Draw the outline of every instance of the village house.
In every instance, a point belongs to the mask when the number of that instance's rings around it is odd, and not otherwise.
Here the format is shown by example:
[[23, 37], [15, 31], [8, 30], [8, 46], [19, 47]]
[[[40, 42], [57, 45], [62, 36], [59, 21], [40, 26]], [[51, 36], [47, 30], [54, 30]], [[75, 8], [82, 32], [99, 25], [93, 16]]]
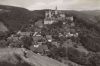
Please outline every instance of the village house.
[[66, 34], [66, 37], [71, 37], [75, 35], [73, 34], [71, 34], [70, 32]]
[[24, 36], [32, 36], [30, 35], [34, 32], [25, 32], [19, 31], [18, 30], [17, 35]]
[[38, 54], [42, 55], [46, 54], [44, 53], [49, 51], [49, 50], [47, 46], [48, 45], [45, 45], [40, 43], [38, 44], [37, 44], [30, 46], [30, 49], [34, 52]]
[[52, 36], [53, 35], [46, 35], [46, 38], [48, 42], [52, 42], [53, 41]]
[[59, 43], [55, 41], [54, 42], [53, 40], [52, 45], [55, 45], [58, 49], [60, 47], [60, 43]]
[[19, 37], [17, 37], [17, 36], [13, 34], [12, 36], [11, 34], [11, 36], [7, 38], [7, 40], [16, 41], [20, 40], [19, 39]]
[[79, 35], [80, 34], [76, 33], [75, 32], [74, 37], [78, 37]]
[[55, 20], [51, 19], [44, 19], [44, 24], [52, 24], [56, 21]]
[[41, 36], [41, 32], [35, 32], [34, 31], [33, 36]]
[[73, 16], [70, 16], [66, 17], [66, 20], [73, 22], [74, 20]]
[[34, 36], [32, 37], [34, 42], [41, 43], [45, 43], [46, 41], [46, 39], [42, 36]]

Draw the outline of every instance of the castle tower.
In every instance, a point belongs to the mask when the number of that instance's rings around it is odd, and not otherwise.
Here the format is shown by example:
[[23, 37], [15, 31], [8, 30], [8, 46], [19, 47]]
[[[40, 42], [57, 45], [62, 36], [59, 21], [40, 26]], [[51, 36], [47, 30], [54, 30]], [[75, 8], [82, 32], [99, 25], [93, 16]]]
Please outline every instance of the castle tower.
[[55, 14], [58, 14], [58, 10], [57, 5], [55, 9]]
[[50, 9], [49, 11], [46, 11], [45, 14], [45, 18], [51, 18], [52, 17], [52, 13]]
[[49, 10], [45, 12], [45, 15], [44, 24], [51, 24], [55, 22], [56, 22], [57, 18], [56, 20], [58, 14], [57, 5], [56, 8], [53, 10]]

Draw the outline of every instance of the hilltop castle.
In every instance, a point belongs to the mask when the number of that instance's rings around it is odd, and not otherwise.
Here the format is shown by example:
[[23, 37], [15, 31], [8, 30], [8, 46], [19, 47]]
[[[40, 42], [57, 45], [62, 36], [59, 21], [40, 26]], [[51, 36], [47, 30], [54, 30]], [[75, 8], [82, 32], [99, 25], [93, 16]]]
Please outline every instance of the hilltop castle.
[[55, 22], [62, 21], [69, 20], [73, 21], [73, 16], [67, 17], [66, 17], [65, 13], [57, 9], [57, 8], [56, 6], [55, 10], [49, 10], [45, 12], [45, 15], [44, 24], [53, 24]]

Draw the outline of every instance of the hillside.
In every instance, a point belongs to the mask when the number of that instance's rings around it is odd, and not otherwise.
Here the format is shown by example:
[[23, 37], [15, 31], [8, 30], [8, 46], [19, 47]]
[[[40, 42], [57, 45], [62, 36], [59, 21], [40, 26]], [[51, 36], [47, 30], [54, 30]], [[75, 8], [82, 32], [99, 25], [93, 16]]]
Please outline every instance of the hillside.
[[22, 25], [30, 23], [29, 22], [29, 18], [28, 13], [30, 12], [26, 9], [17, 7], [9, 6], [0, 5], [0, 21], [1, 21], [9, 28], [7, 29], [14, 30], [19, 30], [20, 29]]
[[4, 31], [2, 32], [8, 31], [8, 29], [1, 21], [0, 24], [0, 31]]
[[24, 8], [10, 6], [2, 5], [0, 5], [0, 21], [1, 21], [7, 26], [9, 30], [14, 31], [21, 29], [24, 25], [27, 25], [31, 23], [35, 23], [33, 22], [36, 21], [39, 19], [43, 19], [44, 17], [44, 12], [46, 11], [42, 10], [30, 11]]
[[85, 11], [84, 12], [82, 11], [67, 11], [64, 13], [68, 14], [73, 15], [75, 19], [76, 25], [79, 27], [80, 31], [80, 37], [79, 35], [80, 40], [83, 45], [84, 46], [89, 50], [91, 51], [98, 52], [100, 51], [99, 47], [100, 49], [99, 43], [100, 45], [99, 39], [100, 41], [100, 23], [99, 19], [100, 15], [99, 17], [100, 13], [99, 14], [100, 11], [99, 10], [97, 11], [87, 11], [89, 12]]
[[20, 48], [16, 49], [15, 48], [11, 49], [9, 48], [3, 48], [5, 49], [0, 49], [0, 66], [4, 65], [2, 66], [9, 66], [7, 65], [12, 66], [66, 66], [68, 65], [64, 65], [64, 64], [50, 58], [42, 56], [36, 54], [31, 52], [32, 51], [28, 51], [30, 54], [29, 53], [30, 57], [29, 55], [27, 59], [24, 55], [24, 51]]
[[99, 29], [100, 27], [100, 10], [95, 10], [91, 11], [83, 11], [81, 12], [87, 15], [94, 17], [97, 21], [99, 23], [96, 23], [96, 25]]

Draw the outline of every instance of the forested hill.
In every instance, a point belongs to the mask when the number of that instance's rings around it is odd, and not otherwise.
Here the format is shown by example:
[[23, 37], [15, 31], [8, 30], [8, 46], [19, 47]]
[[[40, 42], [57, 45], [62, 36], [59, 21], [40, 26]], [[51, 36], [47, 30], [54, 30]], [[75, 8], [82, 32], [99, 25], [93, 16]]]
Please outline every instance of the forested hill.
[[94, 17], [97, 22], [96, 24], [97, 28], [100, 28], [100, 10], [93, 10], [91, 11], [82, 11], [82, 13], [83, 13], [90, 16]]
[[8, 28], [8, 29], [12, 30], [16, 30], [20, 29], [22, 25], [29, 23], [29, 16], [28, 15], [30, 11], [26, 10], [28, 9], [22, 8], [17, 7], [9, 6], [0, 5], [0, 21], [4, 22], [4, 23]]

